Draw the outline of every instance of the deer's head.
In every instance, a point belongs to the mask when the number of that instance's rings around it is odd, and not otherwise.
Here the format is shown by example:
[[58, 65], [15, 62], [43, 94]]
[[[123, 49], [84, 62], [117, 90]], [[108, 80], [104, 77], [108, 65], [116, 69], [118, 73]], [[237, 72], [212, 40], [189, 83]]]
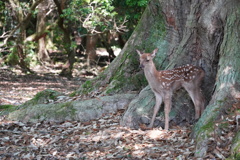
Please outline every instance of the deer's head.
[[136, 50], [140, 57], [140, 66], [138, 66], [142, 69], [146, 68], [144, 67], [152, 66], [153, 64], [153, 59], [155, 56], [158, 50], [158, 48], [157, 48], [151, 53], [144, 53], [138, 50]]

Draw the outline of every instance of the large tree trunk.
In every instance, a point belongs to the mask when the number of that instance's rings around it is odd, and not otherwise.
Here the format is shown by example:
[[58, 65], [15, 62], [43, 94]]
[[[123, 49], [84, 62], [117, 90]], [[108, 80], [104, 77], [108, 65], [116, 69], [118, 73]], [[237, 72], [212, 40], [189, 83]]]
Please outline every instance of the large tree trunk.
[[[240, 87], [239, 81], [240, 59], [239, 55], [240, 51], [239, 42], [240, 27], [239, 29], [240, 3], [238, 0], [190, 1], [162, 1], [152, 0], [149, 4], [144, 13], [141, 20], [120, 54], [113, 62], [105, 72], [95, 79], [91, 81], [87, 81], [78, 91], [80, 93], [91, 93], [110, 94], [118, 92], [125, 92], [139, 89], [146, 84], [142, 72], [137, 69], [139, 63], [135, 49], [143, 50], [151, 52], [156, 46], [160, 49], [155, 60], [158, 69], [172, 68], [184, 64], [190, 63], [202, 67], [205, 71], [206, 75], [202, 87], [206, 100], [206, 108], [202, 116], [195, 126], [192, 134], [197, 140], [196, 152], [195, 156], [202, 157], [206, 154], [208, 147], [208, 141], [214, 131], [214, 122], [219, 119], [228, 108], [233, 106], [233, 103], [237, 101], [240, 95], [239, 91]], [[133, 128], [139, 128], [139, 123], [149, 123], [148, 117], [152, 116], [155, 99], [150, 88], [147, 87], [140, 92], [139, 96], [131, 102], [121, 121], [121, 125]], [[173, 108], [170, 114], [171, 119], [176, 122], [189, 121], [193, 120], [194, 112], [193, 105], [185, 91], [181, 90], [173, 96]], [[164, 17], [166, 29], [166, 38], [162, 40], [161, 35], [165, 33], [162, 28], [163, 20]], [[238, 138], [233, 146], [238, 146], [239, 142]], [[162, 124], [156, 122], [156, 126]], [[236, 147], [235, 152], [240, 149]]]
[[[222, 43], [217, 46], [219, 54], [219, 60], [214, 91], [210, 102], [201, 118], [195, 126], [194, 131], [194, 136], [198, 139], [197, 143], [195, 155], [197, 157], [203, 157], [206, 153], [208, 149], [210, 139], [214, 137], [218, 137], [221, 135], [221, 131], [225, 128], [219, 126], [214, 130], [216, 122], [221, 123], [226, 121], [220, 117], [227, 114], [234, 114], [228, 111], [233, 110], [239, 114], [240, 114], [239, 110], [240, 106], [235, 109], [233, 107], [235, 102], [239, 102], [240, 96], [240, 76], [239, 72], [240, 68], [240, 53], [239, 39], [240, 33], [240, 27], [239, 29], [240, 22], [239, 18], [240, 14], [240, 1], [234, 0], [229, 1], [225, 0], [220, 1], [216, 1], [210, 5], [206, 9], [207, 12], [205, 16], [202, 16], [202, 22], [206, 21], [208, 13], [210, 9], [217, 8], [212, 14], [211, 24], [209, 22], [207, 26], [210, 28], [208, 36], [209, 38], [209, 43], [215, 43], [216, 39], [213, 35], [223, 35]], [[240, 147], [239, 144], [240, 143], [239, 134], [235, 139], [232, 150], [232, 158], [239, 156]]]

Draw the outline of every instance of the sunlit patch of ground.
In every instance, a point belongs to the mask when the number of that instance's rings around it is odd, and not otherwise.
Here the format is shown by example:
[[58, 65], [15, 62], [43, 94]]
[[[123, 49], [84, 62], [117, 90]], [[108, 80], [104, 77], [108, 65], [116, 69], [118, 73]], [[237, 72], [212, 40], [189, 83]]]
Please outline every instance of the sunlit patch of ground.
[[7, 105], [5, 104], [14, 105], [19, 105], [34, 97], [37, 93], [46, 89], [50, 89], [58, 91], [67, 94], [72, 92], [80, 86], [80, 85], [83, 81], [79, 80], [79, 78], [74, 78], [70, 80], [64, 77], [61, 77], [57, 75], [53, 74], [44, 75], [44, 74], [31, 75], [27, 75], [23, 74], [19, 71], [14, 72], [12, 71], [8, 68], [0, 68], [0, 105]]

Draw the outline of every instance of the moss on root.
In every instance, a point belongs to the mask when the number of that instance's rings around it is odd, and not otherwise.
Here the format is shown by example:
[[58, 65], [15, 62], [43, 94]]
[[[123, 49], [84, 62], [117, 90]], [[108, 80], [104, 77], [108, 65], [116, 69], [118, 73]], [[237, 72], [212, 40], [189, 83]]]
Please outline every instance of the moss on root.
[[0, 105], [0, 116], [5, 115], [17, 109], [18, 107], [19, 106], [9, 105]]
[[10, 109], [11, 108], [15, 106], [11, 105], [0, 105], [0, 110]]

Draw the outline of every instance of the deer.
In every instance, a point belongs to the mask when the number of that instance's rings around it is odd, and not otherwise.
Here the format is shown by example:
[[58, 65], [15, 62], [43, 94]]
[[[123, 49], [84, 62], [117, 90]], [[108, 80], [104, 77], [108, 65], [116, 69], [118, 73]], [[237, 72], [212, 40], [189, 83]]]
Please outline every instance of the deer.
[[162, 102], [164, 102], [164, 112], [165, 120], [164, 129], [167, 130], [169, 129], [169, 114], [171, 110], [172, 104], [172, 100], [173, 92], [183, 87], [187, 91], [191, 98], [194, 104], [195, 108], [195, 120], [199, 119], [204, 110], [205, 101], [201, 91], [200, 86], [204, 78], [205, 74], [204, 70], [201, 68], [193, 65], [187, 64], [183, 66], [178, 67], [171, 70], [162, 70], [158, 71], [155, 66], [153, 60], [155, 56], [159, 49], [157, 48], [151, 52], [153, 53], [146, 53], [136, 50], [140, 57], [140, 68], [144, 70], [145, 76], [155, 96], [155, 104], [152, 118], [147, 128], [152, 128], [157, 114], [161, 106]]

